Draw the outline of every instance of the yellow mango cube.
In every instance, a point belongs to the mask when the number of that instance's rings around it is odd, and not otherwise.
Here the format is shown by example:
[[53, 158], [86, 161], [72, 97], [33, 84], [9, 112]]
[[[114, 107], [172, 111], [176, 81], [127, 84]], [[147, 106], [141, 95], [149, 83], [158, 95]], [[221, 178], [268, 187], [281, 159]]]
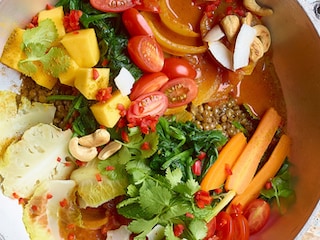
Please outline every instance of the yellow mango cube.
[[37, 72], [31, 75], [30, 77], [39, 85], [49, 89], [52, 89], [55, 84], [57, 83], [58, 79], [54, 77], [53, 76], [48, 74], [43, 68], [42, 64], [39, 62], [34, 62], [34, 63], [37, 67]]
[[108, 68], [79, 68], [76, 72], [74, 81], [74, 85], [86, 98], [90, 100], [94, 100], [96, 99], [96, 95], [99, 89], [103, 88], [107, 88], [109, 83], [109, 75], [110, 69]]
[[118, 109], [118, 104], [122, 104], [125, 108], [128, 108], [131, 102], [128, 96], [126, 96], [122, 95], [117, 89], [117, 91], [113, 93], [111, 98], [104, 103], [97, 103], [93, 105], [90, 107], [93, 114], [98, 123], [108, 128], [110, 128], [114, 127], [119, 120], [121, 116], [120, 117], [120, 112]]
[[97, 39], [94, 28], [87, 28], [89, 29], [84, 29], [71, 32], [66, 34], [61, 40], [61, 42], [66, 49], [69, 54], [75, 61], [80, 67], [86, 68], [90, 68], [94, 66], [98, 63], [100, 57], [100, 53]]
[[64, 13], [63, 8], [62, 6], [58, 6], [60, 7], [53, 8], [49, 10], [44, 10], [39, 12], [38, 18], [38, 22], [40, 22], [46, 19], [51, 19], [55, 24], [58, 33], [59, 39], [63, 37], [66, 34], [63, 21], [64, 21]]
[[20, 28], [15, 28], [12, 32], [7, 40], [3, 49], [2, 55], [0, 59], [0, 62], [15, 70], [19, 71], [18, 64], [19, 62], [25, 55], [22, 48], [23, 34], [25, 30]]
[[61, 83], [70, 86], [74, 87], [74, 82], [76, 74], [79, 68], [78, 64], [71, 58], [70, 59], [70, 65], [67, 71], [62, 73], [59, 75], [59, 79]]

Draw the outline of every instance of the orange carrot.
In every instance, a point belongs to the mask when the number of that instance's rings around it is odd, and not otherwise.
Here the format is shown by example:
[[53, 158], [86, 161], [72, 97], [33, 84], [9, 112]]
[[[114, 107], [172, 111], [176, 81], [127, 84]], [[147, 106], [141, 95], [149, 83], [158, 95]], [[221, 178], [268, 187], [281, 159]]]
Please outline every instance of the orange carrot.
[[290, 138], [286, 135], [282, 135], [280, 139], [268, 160], [265, 164], [255, 176], [246, 189], [242, 194], [236, 196], [232, 201], [227, 210], [230, 211], [232, 204], [236, 206], [239, 204], [244, 208], [252, 201], [257, 198], [260, 194], [260, 192], [268, 181], [278, 172], [282, 165], [285, 159], [289, 155], [290, 147]]
[[269, 145], [275, 133], [278, 128], [281, 121], [281, 117], [280, 117], [275, 109], [269, 108], [262, 118], [256, 130], [241, 154], [234, 165], [232, 169], [232, 174], [228, 176], [225, 185], [225, 190], [234, 190], [238, 194], [242, 194], [253, 178], [262, 157]]
[[227, 174], [225, 170], [226, 166], [232, 168], [236, 160], [240, 154], [243, 150], [246, 144], [246, 138], [242, 132], [240, 132], [233, 136], [222, 149], [219, 153], [216, 161], [212, 165], [204, 177], [201, 183], [201, 189], [207, 191], [213, 190], [221, 187], [227, 178]]

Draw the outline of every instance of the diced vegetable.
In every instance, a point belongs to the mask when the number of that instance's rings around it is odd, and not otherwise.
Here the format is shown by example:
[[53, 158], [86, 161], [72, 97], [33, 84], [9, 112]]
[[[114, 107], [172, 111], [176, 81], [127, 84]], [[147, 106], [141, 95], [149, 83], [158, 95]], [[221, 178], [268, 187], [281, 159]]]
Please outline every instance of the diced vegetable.
[[119, 92], [121, 91], [117, 91], [112, 94], [112, 96], [110, 99], [103, 103], [97, 103], [91, 106], [90, 108], [98, 123], [109, 128], [113, 128], [120, 118], [120, 111], [118, 108], [118, 104], [119, 104], [123, 105], [126, 109], [130, 104], [131, 102], [128, 96], [124, 96]]
[[74, 82], [76, 73], [79, 68], [78, 64], [72, 59], [70, 57], [70, 65], [67, 71], [62, 73], [59, 75], [59, 79], [61, 83], [70, 86], [74, 87]]
[[241, 153], [246, 145], [246, 138], [242, 132], [239, 133], [232, 137], [222, 149], [221, 152], [219, 152], [217, 160], [214, 163], [209, 169], [207, 173], [203, 179], [201, 183], [201, 189], [207, 191], [217, 189], [221, 187], [225, 181], [228, 175], [226, 169], [227, 168], [232, 168], [238, 157]]
[[100, 56], [100, 52], [97, 39], [94, 28], [89, 28], [87, 29], [83, 29], [68, 33], [61, 39], [61, 42], [66, 49], [69, 54], [76, 62], [80, 67], [89, 68], [93, 67], [98, 63]]
[[275, 175], [280, 168], [284, 161], [288, 155], [290, 150], [290, 138], [286, 135], [282, 135], [279, 141], [267, 162], [265, 164], [259, 171], [255, 176], [246, 189], [243, 193], [239, 195], [234, 198], [230, 205], [236, 205], [240, 204], [244, 208], [252, 201], [259, 196], [261, 190], [270, 179], [275, 176]]
[[71, 157], [68, 151], [68, 143], [72, 134], [71, 130], [62, 131], [52, 125], [40, 123], [24, 132], [24, 133], [20, 140], [11, 144], [5, 151], [0, 167], [0, 174], [4, 179], [2, 183], [3, 191], [5, 195], [12, 198], [15, 195], [24, 198], [30, 198], [37, 186], [46, 180], [57, 179], [67, 179], [74, 168], [73, 163], [65, 159]]
[[99, 89], [106, 88], [108, 87], [109, 81], [109, 74], [110, 70], [107, 68], [80, 68], [76, 71], [75, 75], [74, 86], [89, 100], [95, 100]]
[[232, 169], [232, 173], [227, 179], [225, 186], [226, 190], [233, 190], [240, 194], [244, 192], [250, 183], [257, 169], [259, 163], [262, 157], [269, 145], [275, 133], [279, 126], [281, 119], [277, 112], [274, 108], [270, 108], [263, 116], [256, 130], [243, 151], [236, 162]]
[[38, 15], [38, 22], [40, 22], [44, 20], [45, 19], [51, 19], [54, 23], [57, 29], [58, 34], [59, 38], [61, 38], [65, 35], [66, 31], [65, 30], [63, 21], [64, 17], [64, 13], [63, 8], [61, 5], [60, 7], [58, 7], [47, 10], [40, 11]]

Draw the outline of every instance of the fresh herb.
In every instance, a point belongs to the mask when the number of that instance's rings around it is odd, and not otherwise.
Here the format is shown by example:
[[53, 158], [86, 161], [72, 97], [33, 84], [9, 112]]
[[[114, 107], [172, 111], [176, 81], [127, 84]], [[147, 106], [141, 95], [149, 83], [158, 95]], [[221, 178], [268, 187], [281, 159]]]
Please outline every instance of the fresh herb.
[[25, 30], [23, 37], [23, 44], [22, 48], [27, 57], [26, 59], [20, 60], [18, 66], [22, 73], [26, 75], [30, 76], [38, 71], [40, 66], [36, 62], [40, 62], [45, 72], [54, 77], [57, 77], [68, 69], [70, 64], [70, 58], [66, 52], [61, 48], [57, 47], [53, 47], [52, 44], [57, 40], [58, 36], [57, 30], [53, 21], [49, 19], [45, 19], [47, 20], [41, 21], [37, 27]]
[[264, 189], [260, 192], [263, 198], [264, 198], [269, 201], [275, 199], [278, 206], [279, 208], [280, 206], [280, 198], [285, 198], [294, 197], [295, 193], [295, 192], [292, 185], [293, 185], [293, 179], [289, 171], [290, 167], [290, 164], [287, 158], [286, 160], [274, 178], [272, 178], [271, 182], [272, 188], [268, 189]]

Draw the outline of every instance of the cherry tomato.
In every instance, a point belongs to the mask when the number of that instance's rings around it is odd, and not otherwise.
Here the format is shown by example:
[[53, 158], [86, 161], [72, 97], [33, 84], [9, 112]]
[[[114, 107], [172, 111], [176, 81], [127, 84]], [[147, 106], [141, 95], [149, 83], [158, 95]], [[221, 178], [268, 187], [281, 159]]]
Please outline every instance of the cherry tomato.
[[270, 215], [270, 207], [268, 203], [262, 199], [256, 199], [249, 203], [248, 205], [244, 210], [244, 216], [247, 218], [251, 235], [259, 231], [264, 227], [268, 220]]
[[206, 240], [212, 239], [213, 235], [214, 236], [216, 229], [216, 217], [215, 217], [209, 221], [206, 225], [207, 225], [207, 229], [208, 229], [206, 237], [203, 239]]
[[162, 50], [160, 46], [153, 37], [144, 35], [138, 35], [140, 36], [135, 36], [129, 39], [128, 44], [128, 51], [131, 58], [135, 64], [143, 70], [147, 72], [159, 72], [162, 70], [164, 63], [164, 55]]
[[220, 211], [216, 217], [216, 230], [215, 235], [219, 238], [217, 239], [229, 240], [233, 240], [234, 228], [232, 219], [230, 215], [224, 211]]
[[138, 119], [147, 116], [162, 116], [165, 111], [166, 111], [168, 104], [168, 100], [165, 94], [161, 93], [163, 92], [156, 91], [156, 92], [147, 93], [142, 95], [132, 102], [128, 109], [127, 114], [127, 118], [129, 122], [133, 119]]
[[198, 87], [195, 81], [194, 80], [189, 78], [184, 77], [182, 78], [176, 78], [169, 81], [159, 90], [163, 92], [167, 95], [169, 102], [168, 107], [171, 108], [178, 107], [189, 103], [194, 99], [196, 98], [198, 91]]
[[141, 0], [140, 3], [142, 4], [138, 4], [137, 2], [136, 8], [139, 10], [143, 11], [154, 12], [158, 13], [160, 10], [160, 5], [158, 0]]
[[135, 82], [132, 89], [131, 90], [130, 98], [131, 100], [135, 100], [137, 98], [141, 95], [151, 92], [157, 91], [169, 80], [167, 76], [163, 73], [159, 72], [155, 73], [149, 73], [145, 74], [139, 79]]
[[250, 235], [249, 227], [247, 219], [241, 214], [233, 214], [231, 215], [232, 219], [232, 222], [234, 227], [233, 240], [248, 240]]
[[122, 16], [122, 20], [126, 28], [131, 36], [143, 35], [147, 35], [151, 36], [154, 34], [153, 33], [149, 25], [145, 19], [139, 12], [138, 10], [134, 8], [130, 8], [123, 12]]
[[106, 12], [121, 12], [126, 10], [135, 6], [136, 4], [134, 0], [123, 0], [119, 1], [111, 0], [90, 0], [90, 4], [95, 8], [101, 11]]
[[164, 60], [164, 65], [162, 71], [163, 72], [170, 78], [168, 79], [172, 79], [180, 77], [186, 77], [194, 79], [196, 76], [196, 71], [193, 67], [186, 59], [175, 57], [169, 57]]

